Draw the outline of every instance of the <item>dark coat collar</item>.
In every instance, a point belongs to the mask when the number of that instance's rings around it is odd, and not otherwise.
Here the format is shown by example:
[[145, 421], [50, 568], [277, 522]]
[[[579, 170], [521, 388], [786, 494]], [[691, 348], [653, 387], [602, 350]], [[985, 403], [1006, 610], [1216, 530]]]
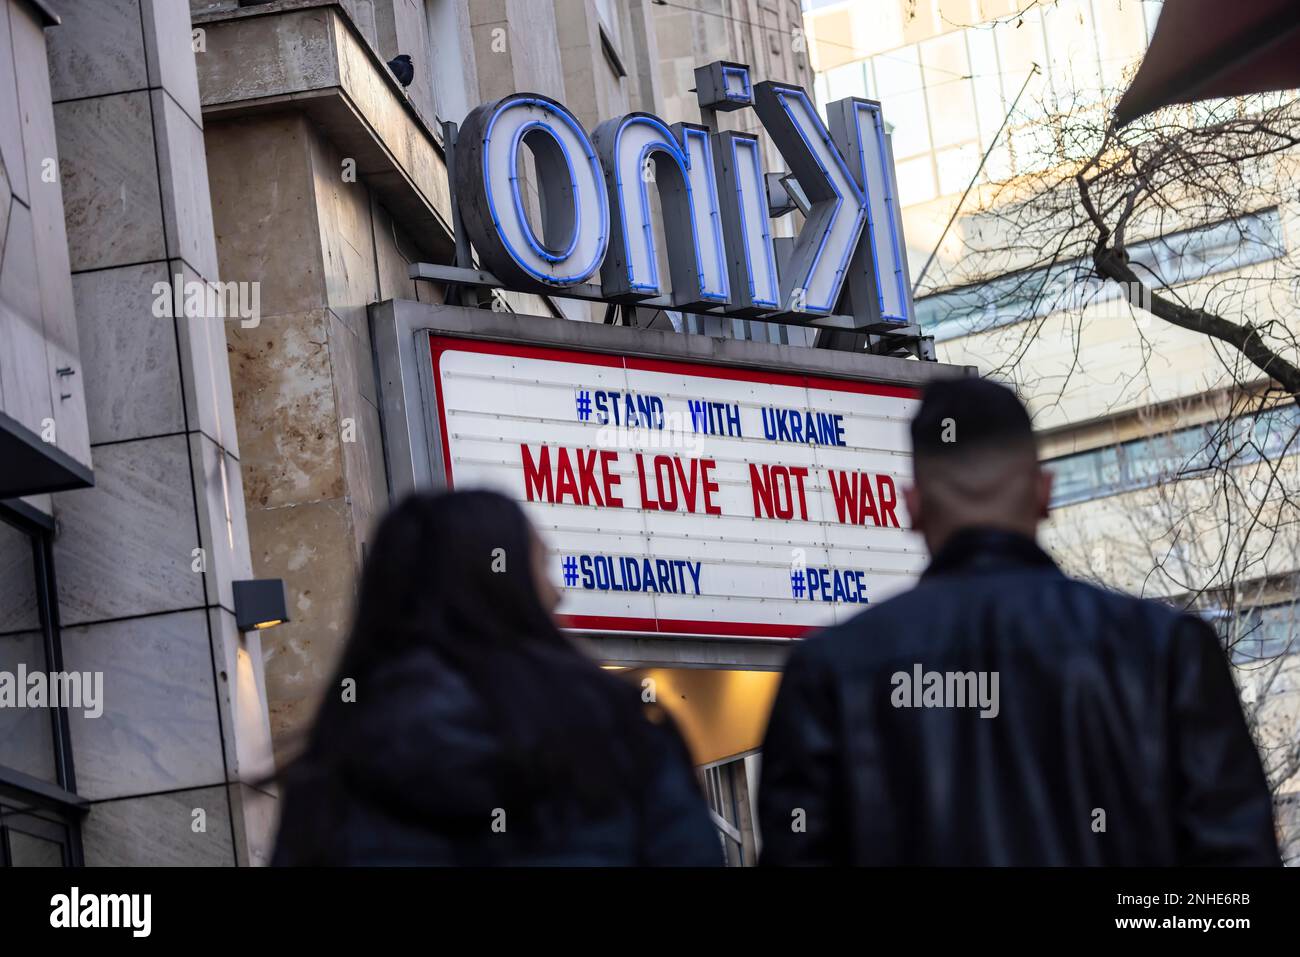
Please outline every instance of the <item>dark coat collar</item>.
[[1011, 570], [1018, 567], [1048, 569], [1059, 572], [1055, 562], [1033, 539], [1012, 531], [989, 528], [967, 528], [954, 533], [934, 557], [924, 573], [926, 577], [947, 574]]

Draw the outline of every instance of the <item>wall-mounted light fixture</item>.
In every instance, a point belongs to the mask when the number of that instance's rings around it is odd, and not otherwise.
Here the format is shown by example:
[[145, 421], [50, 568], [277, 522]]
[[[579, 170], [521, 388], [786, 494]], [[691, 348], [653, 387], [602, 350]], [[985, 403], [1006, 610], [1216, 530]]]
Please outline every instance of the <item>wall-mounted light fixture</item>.
[[289, 621], [283, 579], [255, 579], [233, 581], [233, 593], [237, 626], [243, 632], [270, 628]]

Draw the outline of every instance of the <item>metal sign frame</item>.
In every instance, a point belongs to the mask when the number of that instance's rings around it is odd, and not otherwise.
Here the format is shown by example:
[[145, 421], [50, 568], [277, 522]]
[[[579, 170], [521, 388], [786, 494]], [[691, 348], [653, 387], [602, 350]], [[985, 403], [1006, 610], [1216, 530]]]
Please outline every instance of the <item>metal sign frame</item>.
[[[672, 332], [513, 314], [460, 306], [389, 300], [369, 308], [390, 499], [395, 500], [415, 490], [446, 488], [446, 467], [438, 418], [430, 336], [497, 341], [612, 355], [673, 360], [720, 367], [735, 367], [917, 388], [934, 379], [976, 374], [974, 367], [741, 340], [682, 335]], [[643, 635], [587, 635], [585, 640], [599, 643], [601, 658], [616, 664], [669, 664], [680, 667], [716, 667], [779, 668], [790, 638], [714, 637], [699, 639], [647, 633]]]

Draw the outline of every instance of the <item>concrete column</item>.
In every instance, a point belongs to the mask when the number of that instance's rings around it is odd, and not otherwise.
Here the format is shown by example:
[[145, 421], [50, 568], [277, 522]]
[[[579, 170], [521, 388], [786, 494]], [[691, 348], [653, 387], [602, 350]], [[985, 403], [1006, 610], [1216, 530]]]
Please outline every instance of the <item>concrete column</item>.
[[366, 305], [388, 298], [418, 299], [414, 284], [407, 276], [408, 263], [420, 259], [414, 244], [362, 182], [344, 177], [345, 158], [303, 114], [285, 113], [209, 124], [207, 139], [222, 273], [259, 279], [262, 291], [262, 322], [255, 329], [228, 322], [231, 370], [247, 494], [253, 565], [258, 576], [285, 579], [293, 622], [266, 634], [266, 670], [276, 754], [284, 761], [300, 748], [347, 635], [357, 581], [368, 537], [387, 504], [387, 487]]
[[276, 801], [260, 782], [272, 769], [260, 640], [236, 630], [231, 582], [251, 575], [241, 471], [222, 320], [203, 314], [174, 316], [174, 286], [201, 303], [205, 285], [218, 277], [189, 10], [173, 0], [66, 0], [59, 5], [64, 24], [48, 31], [51, 82], [78, 329], [85, 368], [90, 438], [97, 472], [94, 489], [55, 495], [58, 596], [66, 668], [104, 672], [104, 714], [93, 720], [73, 711], [71, 728], [78, 792], [95, 802], [83, 828], [87, 864], [257, 864], [267, 859]]

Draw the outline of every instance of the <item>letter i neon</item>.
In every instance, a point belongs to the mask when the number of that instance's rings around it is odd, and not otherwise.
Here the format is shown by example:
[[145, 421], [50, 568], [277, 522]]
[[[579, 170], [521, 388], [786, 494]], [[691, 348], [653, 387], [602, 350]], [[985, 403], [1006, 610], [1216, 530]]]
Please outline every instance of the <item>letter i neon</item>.
[[728, 312], [735, 315], [757, 315], [774, 311], [780, 306], [780, 294], [761, 157], [761, 147], [757, 137], [751, 134], [728, 131], [713, 135], [719, 202], [725, 227], [724, 232], [732, 305]]

